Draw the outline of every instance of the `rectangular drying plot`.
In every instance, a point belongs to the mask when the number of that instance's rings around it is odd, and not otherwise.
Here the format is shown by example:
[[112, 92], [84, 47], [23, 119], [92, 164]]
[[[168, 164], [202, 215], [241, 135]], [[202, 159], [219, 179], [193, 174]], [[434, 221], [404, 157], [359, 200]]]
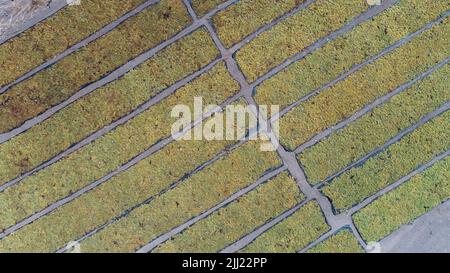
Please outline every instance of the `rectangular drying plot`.
[[439, 161], [422, 173], [415, 176], [397, 188], [379, 198], [353, 215], [355, 224], [363, 238], [368, 242], [380, 240], [402, 226], [410, 223], [414, 220], [450, 198], [450, 157], [447, 157]]
[[249, 35], [257, 30], [261, 27], [271, 22], [299, 5], [305, 1], [301, 0], [281, 0], [277, 1], [269, 0], [242, 0], [222, 11], [218, 12], [215, 16], [212, 17], [212, 21], [219, 37], [225, 46], [228, 48], [239, 42]]
[[401, 140], [390, 146], [384, 151], [369, 159], [361, 166], [350, 169], [338, 177], [322, 188], [322, 192], [331, 200], [336, 210], [341, 211], [348, 209], [393, 183], [450, 148], [450, 110], [426, 123], [410, 134], [402, 138]]
[[219, 251], [268, 221], [294, 206], [304, 199], [294, 179], [287, 172], [283, 172], [274, 178], [256, 188], [247, 194], [240, 197], [225, 207], [220, 209], [204, 219], [196, 223], [191, 227], [179, 234], [174, 236], [152, 251], [162, 253], [179, 253], [183, 252], [188, 253], [205, 252], [210, 253]]
[[450, 100], [450, 81], [447, 79], [450, 74], [450, 64], [445, 65], [423, 80], [417, 83], [410, 88], [399, 94], [391, 98], [387, 103], [376, 108], [371, 112], [352, 123], [299, 154], [298, 158], [308, 178], [309, 183], [313, 184], [317, 184], [329, 177], [383, 144], [406, 128], [413, 125], [426, 115], [434, 111], [446, 102]]
[[[67, 149], [76, 143], [133, 110], [166, 88], [210, 63], [218, 57], [219, 53], [206, 30], [200, 29], [174, 43], [119, 79], [81, 98], [52, 116], [21, 134], [0, 145], [0, 185], [5, 183], [23, 173], [31, 170]], [[194, 49], [201, 46], [201, 52]]]
[[307, 251], [307, 253], [364, 253], [364, 249], [362, 247], [359, 243], [357, 239], [351, 231], [347, 229], [344, 229], [335, 234], [334, 234]]
[[72, 6], [68, 5], [49, 17], [15, 37], [0, 45], [0, 81], [0, 87], [5, 85], [13, 81], [32, 69], [42, 64], [76, 44], [106, 25], [114, 21], [132, 9], [145, 2], [145, 0], [111, 0], [107, 1], [101, 0], [84, 0], [80, 5]]
[[112, 224], [82, 242], [84, 251], [89, 252], [133, 252], [159, 236], [182, 224], [222, 202], [238, 191], [252, 184], [267, 172], [279, 166], [281, 162], [275, 152], [260, 152], [260, 142], [250, 141], [224, 157], [191, 176], [173, 189], [157, 197], [153, 201], [130, 212], [127, 216]]
[[222, 4], [228, 1], [226, 0], [190, 0], [194, 10], [199, 17], [206, 15], [209, 12], [221, 4]]
[[368, 5], [366, 1], [356, 0], [317, 0], [312, 4], [294, 15], [279, 23], [269, 30], [261, 34], [236, 53], [236, 59], [243, 73], [251, 83], [285, 60], [304, 49], [317, 40], [337, 30], [367, 9]]
[[330, 42], [298, 61], [294, 63], [256, 87], [255, 100], [262, 105], [280, 105], [280, 108], [284, 108], [335, 79], [344, 72], [384, 49], [395, 42], [418, 30], [427, 23], [435, 19], [450, 8], [447, 0], [402, 0], [372, 19], [364, 22], [335, 40]]
[[325, 233], [330, 229], [317, 202], [313, 201], [304, 205], [293, 214], [264, 233], [257, 238], [251, 243], [241, 250], [241, 252], [250, 253], [280, 253], [295, 252], [300, 250], [308, 245]]
[[0, 206], [7, 209], [0, 211], [0, 229], [5, 228], [42, 209], [58, 200], [91, 183], [118, 168], [162, 139], [170, 137], [172, 124], [178, 119], [171, 117], [172, 108], [178, 104], [186, 105], [193, 109], [194, 97], [198, 96], [203, 98], [204, 105], [213, 104], [220, 104], [239, 91], [239, 84], [230, 76], [223, 62], [218, 64], [212, 69], [178, 90], [170, 96], [112, 131], [50, 166], [12, 186], [0, 193]]
[[53, 106], [58, 104], [65, 100], [85, 86], [98, 80], [140, 54], [154, 47], [177, 33], [189, 24], [191, 20], [185, 7], [181, 0], [164, 0], [148, 8], [137, 15], [127, 20], [112, 31], [46, 69], [41, 71], [28, 79], [12, 87], [0, 96], [0, 133], [6, 132], [21, 125], [27, 120], [36, 116]]
[[68, 203], [8, 236], [0, 240], [0, 252], [52, 252], [63, 247], [69, 242], [80, 238], [88, 232], [100, 226], [134, 206], [158, 194], [186, 176], [191, 175], [197, 167], [203, 165], [233, 143], [229, 141], [177, 141], [170, 144], [136, 164], [127, 170], [113, 177], [99, 186]]
[[[38, 219], [6, 237], [0, 241], [0, 252], [52, 252], [65, 246], [68, 242], [80, 238], [89, 232], [103, 225], [112, 219], [119, 216], [131, 208], [149, 200], [169, 188], [174, 186], [176, 182], [187, 177], [198, 171], [200, 167], [213, 163], [213, 158], [218, 157], [229, 150], [236, 141], [177, 141], [171, 143], [129, 168], [68, 203], [63, 205], [49, 214]], [[241, 99], [234, 103], [244, 105]]]
[[280, 121], [280, 141], [287, 149], [292, 150], [322, 131], [349, 117], [369, 103], [382, 96], [387, 94], [402, 85], [414, 79], [446, 58], [450, 55], [450, 40], [446, 37], [450, 37], [450, 26], [448, 17], [402, 46], [364, 67], [345, 79], [304, 102], [287, 113]]

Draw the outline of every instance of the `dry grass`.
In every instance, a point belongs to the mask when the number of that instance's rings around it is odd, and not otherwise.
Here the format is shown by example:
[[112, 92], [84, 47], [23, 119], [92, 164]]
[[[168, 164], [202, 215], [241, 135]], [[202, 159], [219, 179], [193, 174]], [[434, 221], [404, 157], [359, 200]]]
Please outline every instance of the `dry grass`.
[[212, 19], [218, 35], [226, 47], [230, 48], [232, 46], [236, 43], [244, 39], [248, 35], [255, 31], [262, 26], [269, 23], [273, 20], [299, 5], [304, 1], [302, 0], [280, 0], [276, 1], [270, 0], [243, 0], [216, 14]]
[[83, 0], [80, 5], [70, 6], [66, 6], [54, 14], [18, 35], [0, 46], [0, 72], [0, 86], [6, 85], [32, 69], [44, 63], [87, 37], [104, 26], [110, 23], [145, 1], [146, 0], [110, 0], [106, 1], [102, 0]]
[[251, 243], [241, 250], [241, 252], [248, 253], [278, 253], [295, 252], [305, 247], [331, 229], [326, 222], [321, 210], [316, 201], [311, 201], [303, 206], [293, 214], [258, 237]]
[[448, 1], [422, 0], [409, 0], [399, 2], [370, 20], [366, 21], [335, 40], [323, 46], [259, 85], [256, 90], [255, 100], [261, 105], [279, 105], [284, 108], [336, 78], [345, 71], [347, 71], [353, 66], [374, 55], [405, 36], [417, 30], [425, 24], [435, 19], [449, 8]]
[[260, 143], [251, 140], [229, 154], [188, 178], [175, 188], [159, 196], [151, 202], [134, 210], [126, 217], [104, 229], [83, 241], [83, 249], [87, 252], [131, 252], [136, 250], [158, 236], [184, 223], [197, 215], [222, 202], [236, 192], [252, 184], [265, 173], [281, 165], [276, 153], [260, 152]]
[[217, 211], [203, 220], [198, 222], [188, 229], [167, 241], [152, 252], [170, 253], [217, 252], [280, 214], [294, 206], [304, 199], [304, 195], [301, 194], [295, 180], [285, 171], [267, 182], [259, 186], [254, 190], [236, 200], [227, 206]]
[[378, 98], [391, 92], [401, 85], [414, 79], [446, 58], [450, 52], [450, 42], [447, 38], [450, 34], [450, 22], [448, 18], [419, 35], [412, 40], [372, 63], [364, 67], [340, 82], [297, 106], [280, 119], [280, 128], [281, 142], [288, 150], [293, 150], [299, 145], [309, 140], [315, 135], [349, 117], [365, 106]]
[[333, 235], [320, 243], [313, 248], [306, 252], [308, 253], [364, 253], [363, 249], [354, 235], [350, 230], [344, 229]]
[[[36, 126], [5, 143], [0, 144], [0, 186], [4, 183], [50, 159], [91, 134], [123, 116], [166, 88], [216, 59], [219, 53], [209, 35], [205, 30], [201, 29], [182, 39], [173, 44], [119, 79], [83, 97]], [[195, 50], [198, 47], [203, 47], [202, 51]]]
[[5, 93], [0, 95], [0, 134], [23, 124], [27, 120], [62, 102], [74, 94], [80, 89], [89, 84], [98, 80], [122, 65], [177, 33], [191, 22], [190, 18], [184, 5], [181, 0], [164, 0], [148, 8], [137, 15], [128, 19], [115, 29], [46, 69], [41, 71], [28, 79], [14, 86]]
[[402, 138], [401, 140], [390, 146], [384, 151], [366, 161], [363, 165], [352, 168], [333, 180], [329, 184], [322, 188], [322, 192], [331, 200], [336, 210], [341, 212], [361, 202], [396, 181], [450, 148], [450, 111], [447, 112], [426, 123], [410, 134]]
[[205, 105], [212, 104], [219, 104], [239, 91], [239, 85], [231, 77], [223, 64], [221, 63], [189, 84], [177, 90], [177, 92], [112, 131], [80, 149], [47, 168], [25, 179], [20, 183], [13, 186], [0, 193], [0, 206], [5, 209], [0, 211], [0, 230], [38, 211], [111, 172], [127, 162], [160, 140], [171, 135], [171, 126], [176, 119], [170, 116], [171, 109], [177, 104], [184, 104], [192, 107], [194, 96], [203, 97]]
[[413, 220], [429, 211], [450, 198], [450, 156], [436, 163], [431, 167], [422, 173], [415, 176], [404, 184], [392, 191], [382, 196], [358, 212], [353, 216], [356, 226], [363, 237], [367, 242], [374, 241], [378, 241], [402, 226], [412, 222]]
[[368, 7], [366, 1], [356, 0], [319, 0], [310, 5], [309, 7], [297, 13], [276, 25], [268, 31], [262, 33], [255, 39], [250, 42], [236, 53], [236, 59], [242, 71], [250, 82], [254, 81], [288, 58], [301, 51], [319, 39], [335, 31], [365, 11]]
[[227, 0], [192, 0], [191, 2], [195, 11], [199, 17], [206, 15], [209, 11], [218, 6], [221, 4], [225, 3]]
[[446, 65], [428, 77], [414, 85], [409, 89], [391, 98], [387, 103], [376, 108], [359, 119], [328, 137], [310, 148], [301, 153], [298, 157], [311, 184], [317, 184], [365, 155], [376, 148], [382, 145], [390, 139], [398, 134], [403, 130], [417, 122], [424, 116], [429, 113], [434, 111], [450, 99], [448, 75], [450, 74], [450, 65]]

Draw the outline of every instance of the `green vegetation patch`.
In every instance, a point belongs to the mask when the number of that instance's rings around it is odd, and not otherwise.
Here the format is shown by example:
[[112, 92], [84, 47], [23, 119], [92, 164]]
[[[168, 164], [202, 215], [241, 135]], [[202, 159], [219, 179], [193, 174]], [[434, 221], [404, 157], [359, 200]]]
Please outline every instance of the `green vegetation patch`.
[[240, 251], [242, 252], [253, 253], [278, 253], [295, 252], [305, 247], [331, 229], [326, 222], [321, 210], [316, 201], [306, 204], [289, 217], [276, 225], [257, 238], [250, 244]]
[[153, 201], [130, 212], [130, 214], [83, 241], [83, 250], [87, 252], [131, 252], [136, 250], [162, 234], [167, 232], [221, 202], [239, 190], [252, 184], [266, 172], [280, 166], [281, 162], [275, 152], [260, 152], [260, 142], [250, 141], [232, 152], [227, 156], [222, 158], [188, 178], [175, 188], [157, 197]]
[[145, 2], [145, 0], [112, 0], [108, 1], [100, 0], [84, 0], [81, 5], [71, 6], [66, 6], [55, 14], [41, 22], [0, 46], [0, 72], [0, 86], [6, 85], [32, 69], [46, 62], [56, 55], [62, 52], [86, 38], [104, 26], [114, 21], [132, 9]]
[[299, 189], [294, 179], [287, 172], [283, 172], [271, 180], [257, 187], [256, 189], [234, 201], [226, 207], [220, 209], [211, 215], [195, 224], [182, 233], [175, 236], [151, 252], [179, 253], [182, 252], [217, 252], [273, 218], [304, 200], [304, 195], [300, 193]]
[[221, 4], [222, 4], [228, 1], [229, 0], [190, 0], [195, 11], [198, 16], [200, 17], [205, 15], [210, 11]]
[[378, 241], [391, 233], [403, 225], [407, 224], [438, 205], [450, 198], [450, 156], [436, 163], [431, 167], [422, 173], [417, 175], [394, 190], [382, 196], [352, 216], [360, 233], [366, 241]]
[[[50, 159], [91, 134], [131, 111], [161, 91], [216, 59], [219, 53], [207, 31], [202, 29], [176, 42], [121, 78], [91, 93], [58, 112], [46, 120], [7, 142], [0, 145], [0, 185]], [[196, 49], [202, 47], [201, 51]]]
[[304, 2], [304, 0], [281, 0], [277, 1], [269, 0], [243, 0], [216, 14], [212, 19], [218, 35], [226, 47], [231, 47], [236, 43], [244, 39], [245, 37], [254, 32], [264, 25], [269, 23], [278, 17], [298, 6], [300, 4]]
[[446, 38], [450, 36], [450, 27], [448, 16], [442, 23], [437, 24], [409, 42], [356, 72], [344, 80], [306, 101], [293, 109], [280, 119], [280, 141], [287, 149], [292, 150], [318, 133], [350, 116], [367, 104], [388, 93], [408, 81], [412, 80], [444, 59], [450, 54], [450, 40]]
[[37, 115], [68, 98], [84, 86], [101, 78], [136, 56], [174, 35], [191, 22], [185, 7], [181, 0], [163, 0], [126, 21], [110, 32], [52, 66], [36, 74], [32, 77], [16, 85], [0, 96], [0, 134], [18, 126], [27, 120]]
[[328, 83], [355, 65], [361, 62], [402, 38], [415, 31], [428, 22], [434, 19], [439, 15], [449, 9], [449, 3], [445, 0], [440, 1], [430, 0], [403, 0], [372, 19], [364, 22], [342, 36], [318, 49], [264, 82], [256, 88], [255, 100], [261, 105], [279, 105], [284, 108], [304, 96]]
[[363, 253], [365, 252], [359, 243], [357, 239], [350, 230], [344, 229], [346, 230], [342, 230], [323, 241], [314, 247], [307, 251], [307, 253]]
[[389, 102], [377, 108], [372, 111], [343, 129], [338, 131], [322, 141], [301, 153], [298, 158], [311, 184], [316, 184], [342, 169], [354, 161], [359, 159], [371, 151], [380, 146], [403, 130], [417, 122], [420, 118], [433, 111], [446, 102], [450, 100], [450, 81], [447, 79], [450, 74], [450, 65], [447, 64], [420, 82], [416, 84], [409, 89], [391, 98]]
[[212, 69], [189, 84], [181, 88], [174, 94], [109, 133], [71, 154], [62, 160], [10, 187], [0, 194], [0, 206], [5, 209], [0, 211], [0, 230], [14, 224], [25, 217], [40, 210], [109, 173], [130, 160], [135, 156], [147, 149], [161, 139], [170, 136], [172, 124], [177, 120], [169, 116], [173, 107], [179, 104], [184, 104], [193, 109], [194, 97], [198, 96], [202, 97], [205, 104], [219, 104], [239, 91], [239, 85], [231, 76], [222, 62]]
[[260, 35], [236, 53], [236, 59], [242, 71], [249, 81], [253, 82], [259, 77], [266, 73], [271, 69], [296, 53], [304, 49], [318, 39], [329, 34], [343, 26], [368, 8], [367, 2], [359, 0], [318, 0], [305, 9], [299, 12]]
[[367, 160], [362, 166], [353, 168], [347, 171], [332, 181], [322, 189], [323, 193], [330, 198], [335, 208], [339, 211], [345, 210], [358, 203], [382, 189], [398, 180], [405, 175], [449, 149], [450, 145], [450, 111], [447, 112], [423, 125], [413, 132], [394, 144], [390, 146], [383, 152]]

